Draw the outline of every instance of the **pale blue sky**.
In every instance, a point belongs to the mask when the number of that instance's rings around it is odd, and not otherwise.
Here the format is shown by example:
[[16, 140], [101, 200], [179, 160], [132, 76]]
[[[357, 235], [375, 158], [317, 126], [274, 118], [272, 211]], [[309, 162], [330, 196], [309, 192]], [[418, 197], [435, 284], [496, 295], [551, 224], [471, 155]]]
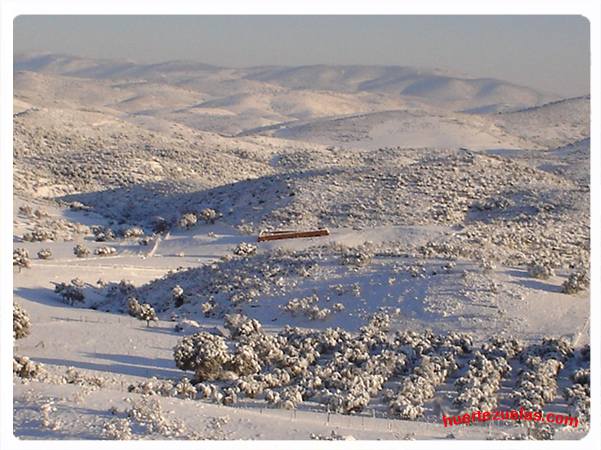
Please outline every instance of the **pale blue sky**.
[[567, 96], [587, 94], [589, 90], [589, 23], [582, 16], [20, 16], [15, 20], [14, 53], [37, 51], [107, 58], [125, 58], [140, 62], [152, 62], [187, 59], [231, 67], [259, 65], [354, 64], [404, 65], [444, 69], [474, 76], [493, 77]]

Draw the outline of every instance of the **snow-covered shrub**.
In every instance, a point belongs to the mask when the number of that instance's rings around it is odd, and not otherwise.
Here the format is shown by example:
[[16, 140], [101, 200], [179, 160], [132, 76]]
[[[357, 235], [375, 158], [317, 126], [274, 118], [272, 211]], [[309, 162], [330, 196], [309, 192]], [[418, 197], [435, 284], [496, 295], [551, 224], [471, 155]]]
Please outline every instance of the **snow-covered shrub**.
[[332, 311], [328, 308], [320, 308], [317, 304], [319, 301], [319, 297], [315, 294], [307, 297], [290, 299], [282, 308], [286, 311], [289, 312], [294, 316], [301, 314], [312, 320], [324, 320], [328, 318]]
[[90, 250], [82, 244], [78, 244], [73, 248], [73, 252], [75, 256], [79, 258], [83, 258], [89, 256], [90, 254]]
[[205, 317], [209, 317], [214, 314], [217, 307], [217, 304], [213, 301], [209, 301], [207, 302], [203, 302], [201, 305], [201, 311], [204, 315]]
[[117, 252], [116, 248], [108, 246], [102, 246], [97, 248], [96, 248], [94, 252], [95, 255], [103, 257], [104, 256], [111, 256], [116, 254]]
[[160, 403], [156, 398], [150, 397], [143, 397], [138, 400], [130, 400], [132, 405], [127, 412], [127, 417], [132, 421], [144, 427], [146, 433], [151, 435], [157, 433], [162, 436], [176, 438], [183, 435], [186, 430], [184, 424], [180, 421], [168, 418], [162, 408]]
[[205, 208], [200, 212], [200, 216], [205, 222], [210, 224], [214, 224], [216, 220], [220, 217], [220, 214], [215, 210], [211, 208]]
[[101, 388], [105, 386], [107, 382], [106, 378], [100, 376], [94, 375], [88, 375], [78, 370], [73, 367], [69, 367], [66, 371], [62, 379], [65, 383], [69, 384], [73, 384], [83, 386], [91, 386], [97, 388]]
[[504, 338], [494, 336], [486, 343], [482, 344], [482, 352], [488, 356], [501, 356], [507, 359], [512, 358], [523, 351], [524, 347], [524, 342], [511, 336]]
[[531, 263], [528, 267], [528, 273], [530, 277], [540, 279], [547, 279], [554, 275], [554, 271], [552, 266], [547, 263]]
[[533, 423], [529, 422], [527, 425], [526, 440], [553, 440], [555, 435], [555, 429], [551, 426], [547, 424]]
[[566, 281], [562, 284], [562, 292], [566, 294], [575, 294], [582, 291], [587, 289], [589, 287], [590, 281], [588, 272], [585, 270], [578, 270], [578, 271], [571, 273]]
[[231, 359], [227, 346], [223, 337], [206, 332], [199, 332], [184, 338], [174, 347], [174, 358], [177, 367], [182, 370], [191, 370], [195, 371], [197, 381], [211, 380], [219, 378], [225, 367]]
[[148, 327], [151, 321], [158, 321], [158, 318], [154, 309], [151, 305], [146, 303], [140, 304], [136, 298], [132, 297], [128, 299], [128, 314], [140, 320], [146, 321]]
[[356, 267], [361, 267], [366, 266], [370, 264], [372, 260], [374, 255], [373, 247], [370, 243], [366, 243], [356, 247], [348, 248], [344, 249], [341, 256], [341, 264]]
[[53, 419], [50, 417], [51, 413], [56, 412], [57, 408], [54, 405], [54, 401], [47, 401], [40, 406], [41, 419], [41, 423], [43, 427], [50, 429], [54, 431], [59, 430], [62, 424], [59, 419]]
[[184, 304], [185, 300], [184, 290], [183, 290], [181, 286], [177, 285], [175, 285], [172, 289], [171, 291], [172, 299], [176, 307], [180, 307]]
[[481, 268], [484, 273], [490, 273], [496, 269], [496, 265], [493, 259], [488, 257], [482, 257], [479, 259], [479, 263]]
[[577, 384], [588, 385], [590, 385], [590, 368], [580, 368], [582, 369], [577, 369], [571, 376], [572, 381]]
[[125, 229], [122, 232], [123, 237], [127, 239], [132, 238], [139, 238], [144, 236], [145, 235], [144, 230], [140, 227], [133, 226]]
[[511, 371], [511, 367], [503, 356], [489, 356], [480, 352], [476, 352], [473, 359], [469, 362], [469, 368], [466, 375], [456, 380], [455, 385], [458, 389], [458, 393], [454, 400], [454, 404], [460, 408], [462, 413], [470, 413], [477, 410], [484, 411], [491, 411], [497, 407], [497, 402], [496, 393], [500, 389], [502, 380], [505, 375]]
[[310, 433], [310, 439], [313, 440], [324, 440], [328, 441], [347, 440], [353, 440], [355, 439], [351, 436], [346, 436], [336, 433], [333, 429], [330, 434], [320, 434]]
[[29, 254], [27, 250], [23, 248], [17, 248], [13, 250], [13, 266], [17, 266], [19, 269], [24, 268], [31, 268], [31, 262], [29, 258]]
[[72, 280], [69, 284], [62, 282], [55, 285], [54, 292], [58, 294], [62, 297], [64, 302], [70, 305], [74, 305], [76, 303], [82, 303], [85, 299], [85, 295], [82, 288], [81, 284], [76, 281], [78, 280]]
[[30, 232], [26, 233], [22, 237], [24, 241], [35, 242], [53, 241], [56, 240], [56, 232], [45, 228], [36, 227], [35, 229]]
[[[590, 368], [587, 367], [574, 370], [570, 377], [574, 384], [565, 390], [564, 395], [567, 401], [570, 415], [576, 417], [585, 424], [590, 424], [590, 406], [591, 402], [590, 389]], [[581, 358], [585, 363], [589, 360], [581, 353]]]
[[37, 254], [38, 258], [41, 259], [46, 260], [52, 258], [52, 252], [49, 248], [45, 248], [40, 250], [39, 250]]
[[336, 294], [340, 296], [343, 295], [350, 294], [358, 298], [361, 294], [361, 286], [357, 282], [350, 284], [337, 284], [330, 287]]
[[174, 385], [172, 392], [172, 396], [180, 398], [188, 399], [192, 399], [196, 398], [197, 392], [196, 388], [190, 381], [187, 377], [183, 377], [179, 382]]
[[47, 372], [42, 364], [33, 362], [27, 357], [13, 356], [13, 373], [21, 378], [28, 379], [36, 379], [45, 374]]
[[332, 310], [335, 312], [340, 312], [344, 311], [345, 307], [344, 304], [340, 303], [336, 303], [332, 305]]
[[251, 375], [257, 373], [261, 370], [261, 363], [259, 358], [254, 349], [247, 345], [238, 345], [231, 359], [228, 364], [228, 368], [241, 376]]
[[590, 423], [590, 406], [591, 402], [590, 391], [590, 383], [575, 383], [572, 387], [565, 389], [565, 396], [567, 400], [570, 415], [576, 417], [581, 421], [586, 423]]
[[30, 334], [30, 325], [31, 327], [30, 319], [25, 309], [20, 306], [19, 304], [13, 303], [13, 339], [19, 339], [24, 338]]
[[251, 319], [242, 314], [232, 313], [224, 316], [224, 325], [231, 333], [232, 338], [236, 339], [242, 336], [249, 336], [257, 334], [262, 334], [263, 330], [260, 322], [255, 319]]
[[115, 240], [116, 237], [115, 234], [111, 228], [97, 225], [91, 228], [92, 232], [95, 237], [95, 241], [100, 242], [110, 241]]
[[133, 437], [131, 423], [128, 418], [114, 418], [104, 424], [102, 432], [102, 438], [108, 440], [131, 440]]
[[128, 385], [128, 392], [133, 393], [137, 393], [145, 395], [156, 395], [163, 396], [167, 397], [172, 395], [174, 387], [172, 380], [159, 379], [156, 377], [150, 377], [152, 378], [136, 383]]
[[127, 299], [136, 295], [137, 289], [131, 281], [122, 279], [119, 283], [110, 282], [107, 286], [107, 296], [112, 297], [121, 297]]
[[197, 331], [200, 327], [200, 324], [196, 321], [189, 319], [182, 319], [175, 325], [174, 329], [178, 332], [189, 333]]
[[164, 218], [160, 216], [156, 216], [154, 217], [153, 217], [151, 222], [152, 224], [152, 228], [153, 232], [159, 234], [168, 232], [170, 228], [170, 225], [168, 221]]
[[538, 411], [542, 411], [545, 404], [555, 399], [557, 392], [557, 377], [559, 372], [563, 367], [566, 360], [573, 355], [573, 348], [567, 338], [552, 338], [544, 337], [541, 344], [533, 345], [523, 350], [520, 355], [520, 359], [525, 363], [526, 368], [521, 371], [518, 377], [517, 388], [511, 395], [517, 407]]
[[190, 212], [182, 215], [177, 222], [179, 227], [184, 229], [188, 229], [192, 227], [197, 223], [198, 219], [196, 215], [196, 214]]
[[251, 256], [257, 253], [257, 246], [249, 243], [243, 242], [241, 242], [241, 243], [237, 245], [233, 252], [235, 255], [242, 256]]

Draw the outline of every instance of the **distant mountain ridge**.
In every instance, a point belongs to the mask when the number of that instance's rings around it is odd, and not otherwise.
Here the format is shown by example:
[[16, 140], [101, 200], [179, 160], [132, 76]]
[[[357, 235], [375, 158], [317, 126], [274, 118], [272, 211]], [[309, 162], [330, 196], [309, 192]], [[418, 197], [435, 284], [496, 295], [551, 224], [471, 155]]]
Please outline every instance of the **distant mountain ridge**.
[[531, 107], [558, 100], [558, 96], [541, 92], [535, 89], [491, 78], [477, 78], [457, 76], [435, 69], [421, 69], [401, 66], [325, 65], [305, 65], [296, 67], [262, 66], [243, 68], [228, 68], [192, 61], [173, 61], [149, 64], [140, 64], [127, 60], [92, 59], [60, 54], [26, 54], [15, 56], [14, 71], [29, 71], [73, 77], [104, 80], [144, 80], [150, 82], [160, 82], [198, 90], [211, 95], [216, 99], [228, 94], [232, 95], [283, 88], [291, 90], [312, 90], [348, 93], [371, 93], [417, 101], [455, 111], [496, 112]]

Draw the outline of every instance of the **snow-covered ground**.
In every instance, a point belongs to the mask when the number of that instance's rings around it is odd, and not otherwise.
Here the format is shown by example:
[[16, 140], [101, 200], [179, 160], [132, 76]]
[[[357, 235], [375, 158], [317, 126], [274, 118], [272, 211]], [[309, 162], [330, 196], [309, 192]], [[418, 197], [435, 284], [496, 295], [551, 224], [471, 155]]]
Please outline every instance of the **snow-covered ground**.
[[[578, 429], [553, 426], [556, 439], [576, 439], [586, 434], [585, 382], [573, 374], [588, 368], [589, 290], [576, 274], [585, 274], [589, 259], [588, 98], [561, 100], [495, 80], [462, 79], [446, 74], [391, 67], [329, 67], [226, 69], [197, 64], [171, 63], [149, 66], [40, 55], [20, 57], [15, 67], [15, 157], [14, 248], [29, 254], [29, 264], [14, 269], [14, 301], [25, 309], [31, 321], [30, 334], [15, 341], [14, 354], [44, 366], [35, 374], [15, 365], [14, 432], [21, 438], [84, 439], [115, 438], [256, 439], [352, 438], [357, 439], [503, 439], [528, 437], [526, 427], [511, 423], [444, 428], [441, 416], [463, 413], [478, 393], [465, 387], [465, 377], [478, 378], [476, 366], [489, 358], [485, 379], [505, 363], [510, 367], [480, 400], [507, 409], [528, 403], [539, 388], [544, 411], [581, 415]], [[185, 336], [198, 332], [225, 342], [228, 361], [215, 379], [201, 379], [201, 370], [179, 370], [173, 352]], [[304, 229], [327, 226], [329, 236], [256, 243], [261, 229]], [[153, 307], [158, 318], [147, 323], [128, 314], [130, 298]], [[239, 337], [231, 321], [236, 313], [261, 331]], [[236, 373], [235, 363], [251, 354], [261, 362], [250, 374]], [[285, 357], [258, 356], [266, 342]], [[184, 377], [198, 383], [191, 395], [183, 393]], [[68, 303], [62, 284], [84, 298]], [[90, 250], [81, 258], [73, 253], [77, 244]], [[519, 351], [505, 349], [515, 337]], [[252, 383], [260, 385], [259, 393], [248, 394]], [[558, 361], [557, 371], [540, 375]], [[457, 346], [456, 339], [466, 339], [471, 345]], [[285, 377], [269, 385], [271, 377]]]

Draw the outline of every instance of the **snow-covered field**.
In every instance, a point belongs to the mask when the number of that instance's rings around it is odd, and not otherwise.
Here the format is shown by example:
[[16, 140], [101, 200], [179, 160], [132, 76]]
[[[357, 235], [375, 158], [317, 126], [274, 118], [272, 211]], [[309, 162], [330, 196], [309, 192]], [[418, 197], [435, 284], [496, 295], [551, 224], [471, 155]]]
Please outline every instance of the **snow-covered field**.
[[[589, 403], [589, 98], [561, 99], [507, 83], [397, 67], [327, 66], [233, 69], [181, 62], [146, 66], [57, 55], [26, 55], [16, 58], [14, 113], [14, 300], [29, 316], [15, 315], [25, 332], [14, 341], [14, 433], [24, 439], [543, 439], [578, 439], [586, 434]], [[578, 416], [578, 428], [512, 422], [444, 428], [441, 417], [473, 411], [522, 407]], [[331, 233], [324, 237], [256, 243], [260, 230], [325, 228]]]

